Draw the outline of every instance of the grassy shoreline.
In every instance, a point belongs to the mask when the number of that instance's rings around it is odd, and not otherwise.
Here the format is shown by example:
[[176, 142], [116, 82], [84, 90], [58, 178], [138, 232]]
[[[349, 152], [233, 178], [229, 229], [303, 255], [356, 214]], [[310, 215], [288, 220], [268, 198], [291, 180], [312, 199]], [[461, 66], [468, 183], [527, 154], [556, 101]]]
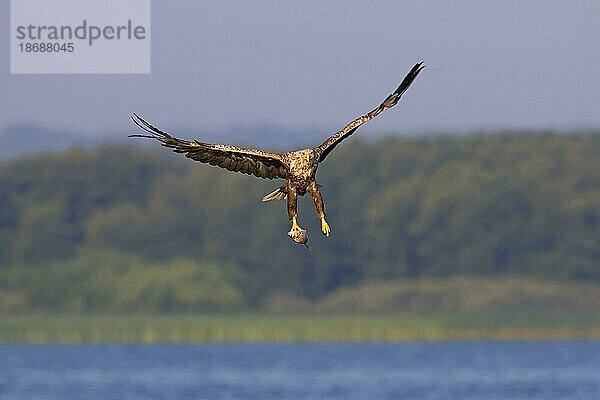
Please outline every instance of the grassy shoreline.
[[575, 314], [503, 313], [486, 313], [474, 314], [456, 313], [421, 315], [413, 314], [385, 315], [295, 315], [273, 314], [221, 315], [54, 315], [48, 314], [6, 315], [0, 316], [0, 343], [146, 343], [169, 342], [173, 343], [230, 342], [310, 342], [327, 341], [350, 342], [379, 342], [467, 340], [541, 340], [600, 339], [600, 312]]

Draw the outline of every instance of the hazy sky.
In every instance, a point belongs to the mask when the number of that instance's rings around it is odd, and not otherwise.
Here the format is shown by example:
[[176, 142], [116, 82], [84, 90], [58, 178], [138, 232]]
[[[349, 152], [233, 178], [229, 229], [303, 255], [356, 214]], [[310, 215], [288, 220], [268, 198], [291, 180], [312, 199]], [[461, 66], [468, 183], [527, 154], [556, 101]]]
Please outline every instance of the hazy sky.
[[93, 133], [107, 129], [130, 132], [129, 113], [136, 111], [165, 127], [187, 127], [201, 130], [263, 124], [296, 128], [308, 126], [335, 129], [375, 106], [392, 91], [414, 63], [423, 60], [428, 66], [397, 107], [370, 123], [371, 132], [420, 132], [432, 129], [453, 131], [513, 127], [542, 128], [600, 127], [600, 1], [592, 1], [355, 1], [240, 1], [152, 0], [152, 73], [148, 75], [10, 75], [9, 70], [9, 0], [0, 0], [0, 20], [3, 26], [0, 44], [0, 128], [24, 122]]

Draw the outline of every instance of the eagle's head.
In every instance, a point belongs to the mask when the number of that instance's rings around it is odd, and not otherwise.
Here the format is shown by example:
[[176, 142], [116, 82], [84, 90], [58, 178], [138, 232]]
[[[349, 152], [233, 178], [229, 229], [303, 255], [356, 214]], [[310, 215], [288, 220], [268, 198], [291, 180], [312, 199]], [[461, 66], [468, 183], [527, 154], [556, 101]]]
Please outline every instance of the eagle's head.
[[291, 230], [287, 233], [290, 238], [295, 242], [307, 246], [308, 239], [308, 235], [306, 230], [304, 229], [299, 229], [295, 230]]

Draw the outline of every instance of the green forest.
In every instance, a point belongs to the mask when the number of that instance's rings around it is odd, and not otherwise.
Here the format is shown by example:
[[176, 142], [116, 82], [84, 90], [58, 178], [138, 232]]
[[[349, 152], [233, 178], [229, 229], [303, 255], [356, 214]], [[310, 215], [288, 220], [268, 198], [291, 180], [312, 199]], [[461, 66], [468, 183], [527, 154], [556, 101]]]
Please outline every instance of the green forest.
[[390, 137], [367, 143], [357, 138], [344, 143], [321, 165], [317, 175], [327, 208], [327, 217], [333, 233], [329, 239], [323, 237], [310, 198], [300, 198], [299, 223], [309, 231], [311, 251], [292, 242], [286, 235], [289, 228], [284, 202], [261, 203], [260, 198], [282, 183], [267, 181], [196, 163], [158, 147], [131, 144], [23, 157], [0, 164], [0, 311], [79, 312], [215, 312], [258, 309], [288, 302], [299, 309], [346, 289], [375, 282], [427, 282], [459, 276], [519, 279], [594, 286], [600, 284], [600, 133], [572, 134], [514, 132], [476, 135], [408, 138]]

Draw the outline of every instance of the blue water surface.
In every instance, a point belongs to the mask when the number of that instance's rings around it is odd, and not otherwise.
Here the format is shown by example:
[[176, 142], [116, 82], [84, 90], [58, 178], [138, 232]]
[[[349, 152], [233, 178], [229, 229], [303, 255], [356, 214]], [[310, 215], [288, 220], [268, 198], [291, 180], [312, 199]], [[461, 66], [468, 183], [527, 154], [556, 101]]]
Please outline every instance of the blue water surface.
[[462, 343], [344, 344], [210, 344], [186, 345], [167, 344], [151, 345], [0, 345], [0, 399], [20, 400], [53, 399], [100, 399], [104, 400], [153, 399], [390, 399], [600, 399], [600, 342], [468, 342]]

